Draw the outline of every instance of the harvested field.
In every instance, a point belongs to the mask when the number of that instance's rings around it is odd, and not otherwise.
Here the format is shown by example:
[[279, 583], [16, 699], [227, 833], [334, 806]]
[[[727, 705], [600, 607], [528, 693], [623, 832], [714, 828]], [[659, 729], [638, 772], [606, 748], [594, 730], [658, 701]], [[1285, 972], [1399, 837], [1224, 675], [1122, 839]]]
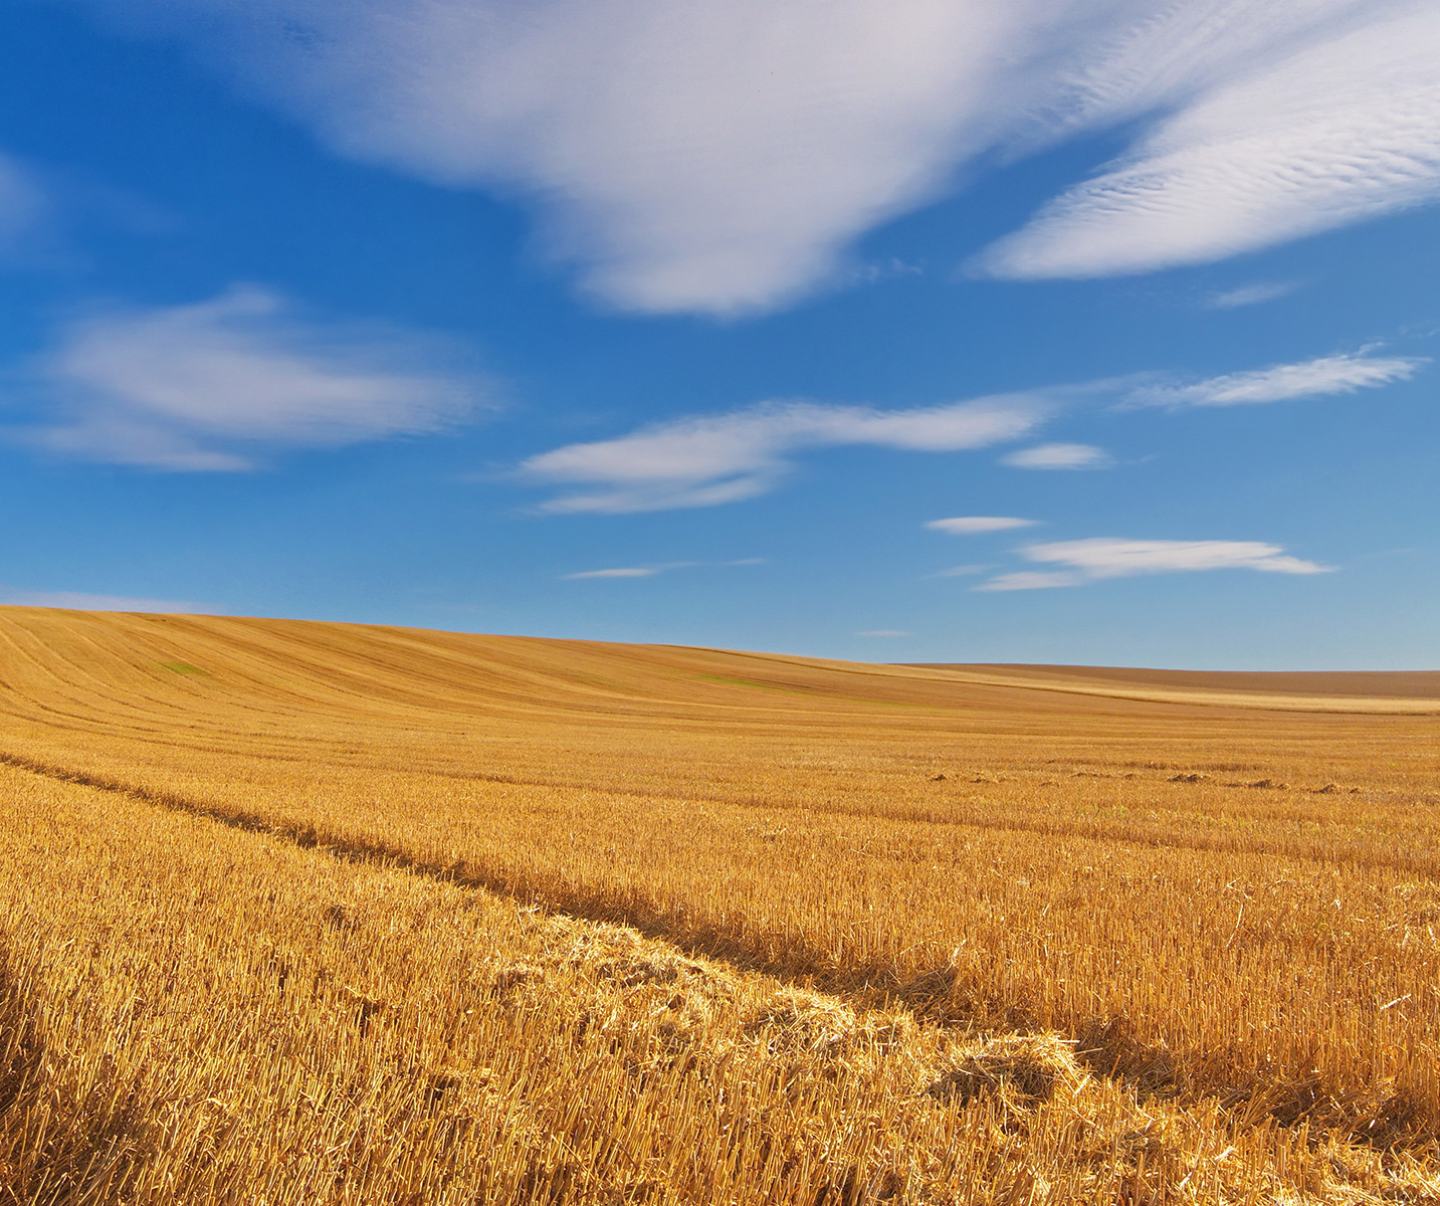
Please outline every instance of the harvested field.
[[885, 667], [737, 653], [226, 618], [0, 611], [0, 1202], [1440, 1202], [1440, 687], [1435, 676], [1211, 676], [1043, 667]]

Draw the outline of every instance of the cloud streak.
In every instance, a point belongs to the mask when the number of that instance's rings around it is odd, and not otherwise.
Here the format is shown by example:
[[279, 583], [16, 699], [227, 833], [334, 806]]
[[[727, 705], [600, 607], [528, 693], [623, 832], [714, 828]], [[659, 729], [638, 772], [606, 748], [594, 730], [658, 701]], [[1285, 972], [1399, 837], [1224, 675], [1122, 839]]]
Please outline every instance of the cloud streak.
[[759, 566], [767, 563], [765, 558], [747, 557], [713, 562], [686, 560], [651, 565], [604, 568], [568, 573], [560, 576], [562, 581], [617, 580], [650, 578], [677, 570], [705, 568], [734, 568]]
[[1332, 568], [1288, 554], [1282, 546], [1252, 541], [1197, 540], [1137, 540], [1117, 538], [1089, 538], [1077, 540], [1029, 544], [1018, 551], [1024, 559], [1049, 568], [1004, 573], [975, 587], [976, 591], [999, 592], [1072, 587], [1103, 580], [1146, 575], [1238, 570], [1308, 576], [1328, 572]]
[[924, 526], [929, 530], [938, 531], [953, 535], [965, 535], [984, 534], [1017, 529], [1036, 525], [1037, 521], [1025, 518], [993, 516], [964, 516], [937, 519], [929, 521]]
[[1281, 299], [1297, 291], [1301, 285], [1295, 281], [1274, 281], [1270, 282], [1258, 282], [1212, 293], [1202, 303], [1206, 308], [1214, 310], [1231, 310], [1264, 304]]
[[531, 457], [520, 465], [521, 477], [538, 483], [579, 488], [541, 503], [540, 510], [551, 513], [622, 513], [711, 506], [752, 498], [771, 491], [791, 468], [795, 456], [807, 450], [851, 446], [934, 453], [973, 450], [1021, 438], [1037, 427], [1052, 407], [1039, 395], [1007, 395], [940, 406], [895, 411], [804, 402], [771, 403], [717, 415], [682, 419], [650, 426], [611, 440], [574, 444]]
[[1019, 450], [1001, 458], [1001, 463], [1011, 467], [1034, 470], [1076, 470], [1105, 468], [1111, 464], [1111, 457], [1102, 449], [1093, 445], [1074, 443], [1050, 443]]
[[1429, 362], [1423, 358], [1376, 356], [1362, 351], [1267, 367], [1263, 369], [1228, 374], [1188, 384], [1146, 386], [1133, 393], [1132, 403], [1178, 407], [1223, 407], [1266, 404], [1295, 399], [1348, 394], [1410, 380]]
[[615, 567], [569, 573], [562, 575], [560, 580], [571, 581], [649, 578], [657, 575], [663, 571], [657, 567]]
[[332, 448], [402, 435], [432, 432], [450, 425], [476, 403], [477, 382], [427, 366], [453, 356], [436, 341], [391, 329], [337, 326], [306, 319], [275, 293], [243, 286], [199, 304], [143, 309], [111, 309], [78, 318], [63, 326], [52, 347], [31, 365], [28, 384], [44, 406], [45, 418], [11, 434], [52, 452], [84, 459], [173, 471], [242, 471], [255, 468], [265, 454], [283, 449]]
[[[1119, 388], [1125, 391], [1121, 409], [1146, 406], [1219, 408], [1356, 392], [1409, 380], [1429, 362], [1423, 358], [1380, 355], [1364, 350], [1185, 382], [1100, 381], [901, 411], [806, 402], [772, 402], [728, 412], [657, 423], [612, 439], [572, 444], [532, 456], [518, 466], [519, 479], [560, 490], [537, 508], [548, 514], [619, 514], [716, 506], [757, 498], [777, 488], [803, 453], [844, 446], [936, 453], [976, 450], [1030, 438], [1062, 404]], [[1103, 448], [1087, 443], [1053, 442], [1016, 448], [998, 458], [1003, 466], [1032, 471], [1080, 471], [1112, 468], [1116, 460]], [[1038, 521], [1012, 516], [954, 516], [927, 521], [926, 528], [954, 535], [979, 535], [1027, 527]]]
[[952, 578], [977, 576], [989, 571], [992, 567], [987, 564], [975, 563], [971, 564], [962, 564], [948, 567], [927, 576], [933, 578]]

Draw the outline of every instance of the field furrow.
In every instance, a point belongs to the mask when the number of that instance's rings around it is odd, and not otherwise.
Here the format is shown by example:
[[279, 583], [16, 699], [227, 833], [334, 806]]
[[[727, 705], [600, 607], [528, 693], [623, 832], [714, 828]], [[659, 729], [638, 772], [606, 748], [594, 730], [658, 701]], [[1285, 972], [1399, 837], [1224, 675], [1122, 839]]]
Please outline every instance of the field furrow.
[[[1203, 703], [1055, 691], [939, 671], [251, 621], [0, 614], [0, 806], [7, 810], [2, 863], [4, 1168], [28, 1201], [160, 1200], [178, 1184], [195, 1200], [305, 1200], [1110, 1201], [1425, 1200], [1440, 1161], [1440, 720], [1429, 714], [1304, 711]], [[252, 1195], [226, 1199], [222, 1173]]]

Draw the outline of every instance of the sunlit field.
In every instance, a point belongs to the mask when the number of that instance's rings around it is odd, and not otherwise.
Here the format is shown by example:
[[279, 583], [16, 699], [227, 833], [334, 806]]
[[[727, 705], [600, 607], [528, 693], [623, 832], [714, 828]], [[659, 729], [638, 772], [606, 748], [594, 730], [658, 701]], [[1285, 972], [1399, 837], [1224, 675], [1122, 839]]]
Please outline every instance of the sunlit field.
[[1, 608], [0, 621], [0, 1200], [22, 1203], [295, 1203], [1440, 1202], [1440, 674], [1221, 676], [1013, 667], [887, 667], [670, 647], [623, 646], [246, 619], [91, 614]]

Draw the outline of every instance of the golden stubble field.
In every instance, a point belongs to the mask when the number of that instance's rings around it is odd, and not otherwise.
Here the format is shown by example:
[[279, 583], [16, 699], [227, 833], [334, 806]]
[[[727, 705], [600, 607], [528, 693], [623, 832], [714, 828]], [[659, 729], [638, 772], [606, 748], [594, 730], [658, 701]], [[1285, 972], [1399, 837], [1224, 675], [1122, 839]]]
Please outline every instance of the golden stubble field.
[[240, 619], [88, 614], [4, 608], [0, 621], [0, 1202], [313, 1203], [1440, 1202], [1440, 676], [1194, 675], [1016, 667], [874, 667], [773, 656]]

